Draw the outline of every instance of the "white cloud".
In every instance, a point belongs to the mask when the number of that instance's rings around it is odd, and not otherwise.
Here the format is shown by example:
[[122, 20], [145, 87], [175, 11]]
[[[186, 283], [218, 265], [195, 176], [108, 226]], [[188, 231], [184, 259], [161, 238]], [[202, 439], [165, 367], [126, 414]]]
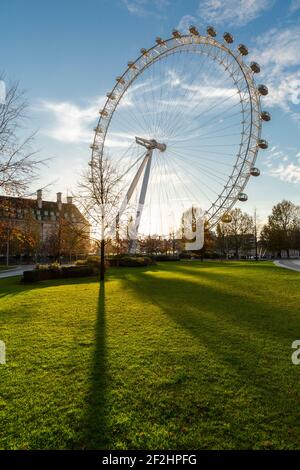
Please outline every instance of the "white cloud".
[[292, 0], [290, 7], [290, 11], [293, 12], [294, 12], [299, 9], [300, 9], [300, 0]]
[[[92, 143], [94, 135], [93, 128], [98, 117], [100, 109], [105, 101], [104, 97], [95, 100], [95, 104], [81, 107], [70, 102], [54, 102], [46, 101], [42, 102], [42, 111], [49, 113], [50, 121], [49, 127], [41, 131], [46, 136], [58, 141], [65, 143], [81, 143], [85, 144]], [[112, 148], [122, 148], [127, 147], [133, 141], [134, 136], [127, 133], [111, 132], [106, 140], [106, 146]], [[126, 99], [122, 106], [131, 106], [131, 102]]]
[[241, 26], [247, 24], [268, 9], [271, 8], [274, 2], [273, 0], [204, 0], [199, 3], [198, 12], [199, 17], [208, 22], [212, 22], [218, 24], [226, 23], [228, 25], [234, 25]]
[[276, 78], [272, 80], [272, 84], [270, 89], [270, 93], [264, 102], [270, 107], [275, 106], [281, 106], [284, 110], [289, 111], [291, 105], [298, 105], [300, 102], [300, 69], [297, 72], [281, 76], [281, 77], [276, 80]]
[[269, 94], [263, 101], [269, 106], [279, 106], [288, 111], [292, 111], [293, 106], [300, 104], [300, 27], [296, 25], [283, 29], [271, 29], [257, 39], [258, 46], [252, 52], [251, 57], [261, 63], [262, 69], [261, 79], [262, 77], [269, 87]]
[[43, 131], [45, 135], [59, 141], [68, 143], [91, 142], [93, 137], [92, 130], [92, 124], [97, 118], [98, 112], [100, 107], [100, 103], [103, 103], [103, 98], [99, 98], [101, 99], [95, 100], [95, 104], [82, 107], [70, 102], [56, 102], [46, 101], [42, 102], [42, 110], [50, 113], [50, 119], [51, 123], [49, 128]]
[[218, 25], [221, 24], [225, 24], [228, 26], [242, 26], [247, 24], [259, 16], [265, 11], [269, 9], [273, 6], [275, 0], [201, 0], [198, 5], [197, 11], [192, 14], [187, 14], [182, 17], [179, 22], [177, 28], [183, 32], [187, 32], [188, 28], [191, 24], [197, 24], [210, 23]]
[[282, 181], [292, 183], [300, 183], [300, 151], [293, 156], [288, 155], [276, 146], [275, 146], [270, 149], [265, 163], [268, 169], [268, 175], [278, 178]]
[[189, 32], [188, 31], [189, 26], [190, 26], [196, 22], [198, 22], [198, 18], [194, 16], [190, 15], [186, 15], [182, 17], [178, 24], [176, 28], [177, 29], [185, 33]]
[[270, 171], [270, 175], [273, 176], [278, 177], [281, 181], [293, 183], [300, 183], [300, 164], [296, 165], [292, 163], [290, 163], [286, 165], [282, 164], [275, 168]]
[[300, 62], [300, 26], [296, 25], [294, 26], [290, 26], [284, 29], [273, 28], [257, 39], [258, 47], [254, 52], [259, 54], [259, 58], [264, 65], [267, 65], [272, 67], [273, 74], [284, 71], [287, 67], [298, 66]]
[[121, 0], [126, 7], [129, 13], [138, 16], [144, 16], [153, 15], [157, 16], [158, 14], [162, 13], [165, 8], [169, 5], [169, 0]]

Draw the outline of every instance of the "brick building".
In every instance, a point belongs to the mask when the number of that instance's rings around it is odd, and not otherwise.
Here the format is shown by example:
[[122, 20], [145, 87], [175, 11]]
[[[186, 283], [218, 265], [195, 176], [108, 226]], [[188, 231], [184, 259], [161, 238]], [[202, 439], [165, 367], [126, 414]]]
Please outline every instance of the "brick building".
[[36, 199], [4, 196], [0, 196], [0, 257], [28, 257], [38, 259], [50, 258], [55, 259], [63, 257], [72, 259], [88, 252], [90, 241], [90, 225], [73, 202], [70, 196], [66, 197], [66, 202], [62, 202], [62, 193], [58, 192], [56, 201], [43, 200], [42, 190], [38, 190]]

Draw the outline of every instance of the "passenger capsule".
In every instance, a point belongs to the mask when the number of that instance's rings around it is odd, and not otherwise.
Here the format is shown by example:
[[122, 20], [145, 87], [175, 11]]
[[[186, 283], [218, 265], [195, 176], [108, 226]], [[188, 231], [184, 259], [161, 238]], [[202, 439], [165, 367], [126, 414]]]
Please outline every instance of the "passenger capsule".
[[238, 50], [242, 56], [244, 56], [248, 55], [248, 49], [244, 44], [240, 44], [238, 47]]
[[222, 222], [225, 223], [230, 223], [232, 220], [232, 216], [229, 214], [224, 214], [221, 219]]
[[248, 197], [246, 193], [239, 193], [238, 198], [238, 200], [242, 202], [246, 202], [248, 199]]
[[121, 77], [120, 76], [116, 77], [117, 84], [118, 83], [119, 83], [123, 85], [125, 84], [125, 80]]
[[103, 129], [100, 127], [98, 126], [94, 128], [94, 132], [97, 133], [103, 133]]
[[106, 94], [107, 98], [112, 99], [110, 100], [115, 100], [116, 98], [116, 96], [111, 92], [110, 92]]
[[100, 147], [96, 144], [94, 143], [90, 145], [90, 148], [93, 150], [98, 150], [99, 148]]
[[174, 30], [173, 29], [172, 34], [174, 38], [179, 38], [177, 39], [181, 38], [181, 34], [178, 30]]
[[233, 43], [234, 39], [232, 34], [228, 32], [225, 32], [223, 35], [223, 37], [225, 41], [226, 42], [230, 44]]
[[251, 70], [255, 73], [259, 73], [260, 71], [260, 65], [256, 62], [251, 62], [250, 65]]
[[127, 62], [129, 63], [127, 64], [129, 68], [134, 69], [136, 69], [137, 68], [134, 62], [130, 61], [131, 62]]
[[258, 168], [254, 167], [252, 167], [250, 171], [250, 174], [255, 177], [261, 176], [260, 175], [260, 170]]
[[267, 141], [263, 139], [259, 139], [258, 142], [258, 147], [262, 149], [267, 149], [268, 147], [268, 143]]
[[107, 117], [108, 116], [108, 112], [104, 109], [104, 110], [99, 111], [99, 114], [103, 117]]
[[166, 43], [162, 38], [158, 37], [156, 39], [156, 43], [159, 45], [165, 45]]
[[212, 37], [216, 37], [217, 33], [214, 27], [210, 26], [208, 26], [206, 30], [208, 35]]
[[269, 121], [271, 120], [271, 116], [269, 112], [265, 111], [262, 111], [261, 114], [261, 119], [264, 121]]
[[261, 85], [257, 85], [259, 86], [257, 87], [260, 94], [264, 96], [266, 96], [268, 94], [268, 90], [267, 86], [263, 85], [264, 84], [259, 84]]
[[198, 36], [199, 34], [199, 33], [196, 27], [192, 25], [189, 27], [190, 34], [191, 33], [193, 35]]
[[141, 48], [140, 51], [142, 55], [146, 56], [150, 53], [149, 52], [147, 49], [143, 48]]

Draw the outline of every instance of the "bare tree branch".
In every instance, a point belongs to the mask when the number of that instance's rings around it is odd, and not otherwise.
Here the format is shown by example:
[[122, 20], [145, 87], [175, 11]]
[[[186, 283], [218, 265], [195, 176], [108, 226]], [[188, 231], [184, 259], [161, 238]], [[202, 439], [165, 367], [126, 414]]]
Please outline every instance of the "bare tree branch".
[[[27, 113], [28, 105], [24, 91], [20, 90], [18, 83], [13, 83], [8, 86], [5, 103], [0, 105], [0, 191], [10, 194], [23, 194], [27, 189], [30, 184], [37, 175], [38, 166], [44, 161], [36, 157], [36, 151], [32, 150], [33, 140], [34, 142], [35, 132], [24, 138], [21, 137], [24, 127], [24, 123], [28, 117]], [[4, 75], [0, 75], [0, 80], [4, 80]]]

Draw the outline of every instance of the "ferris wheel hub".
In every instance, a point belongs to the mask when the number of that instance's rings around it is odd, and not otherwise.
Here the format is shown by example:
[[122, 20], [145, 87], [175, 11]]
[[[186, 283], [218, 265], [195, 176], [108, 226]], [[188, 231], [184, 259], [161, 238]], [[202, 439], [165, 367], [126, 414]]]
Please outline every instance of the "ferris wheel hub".
[[165, 143], [160, 143], [158, 142], [154, 139], [146, 139], [139, 137], [135, 137], [136, 143], [143, 146], [149, 150], [159, 149], [162, 153], [163, 152], [165, 151], [167, 147]]

